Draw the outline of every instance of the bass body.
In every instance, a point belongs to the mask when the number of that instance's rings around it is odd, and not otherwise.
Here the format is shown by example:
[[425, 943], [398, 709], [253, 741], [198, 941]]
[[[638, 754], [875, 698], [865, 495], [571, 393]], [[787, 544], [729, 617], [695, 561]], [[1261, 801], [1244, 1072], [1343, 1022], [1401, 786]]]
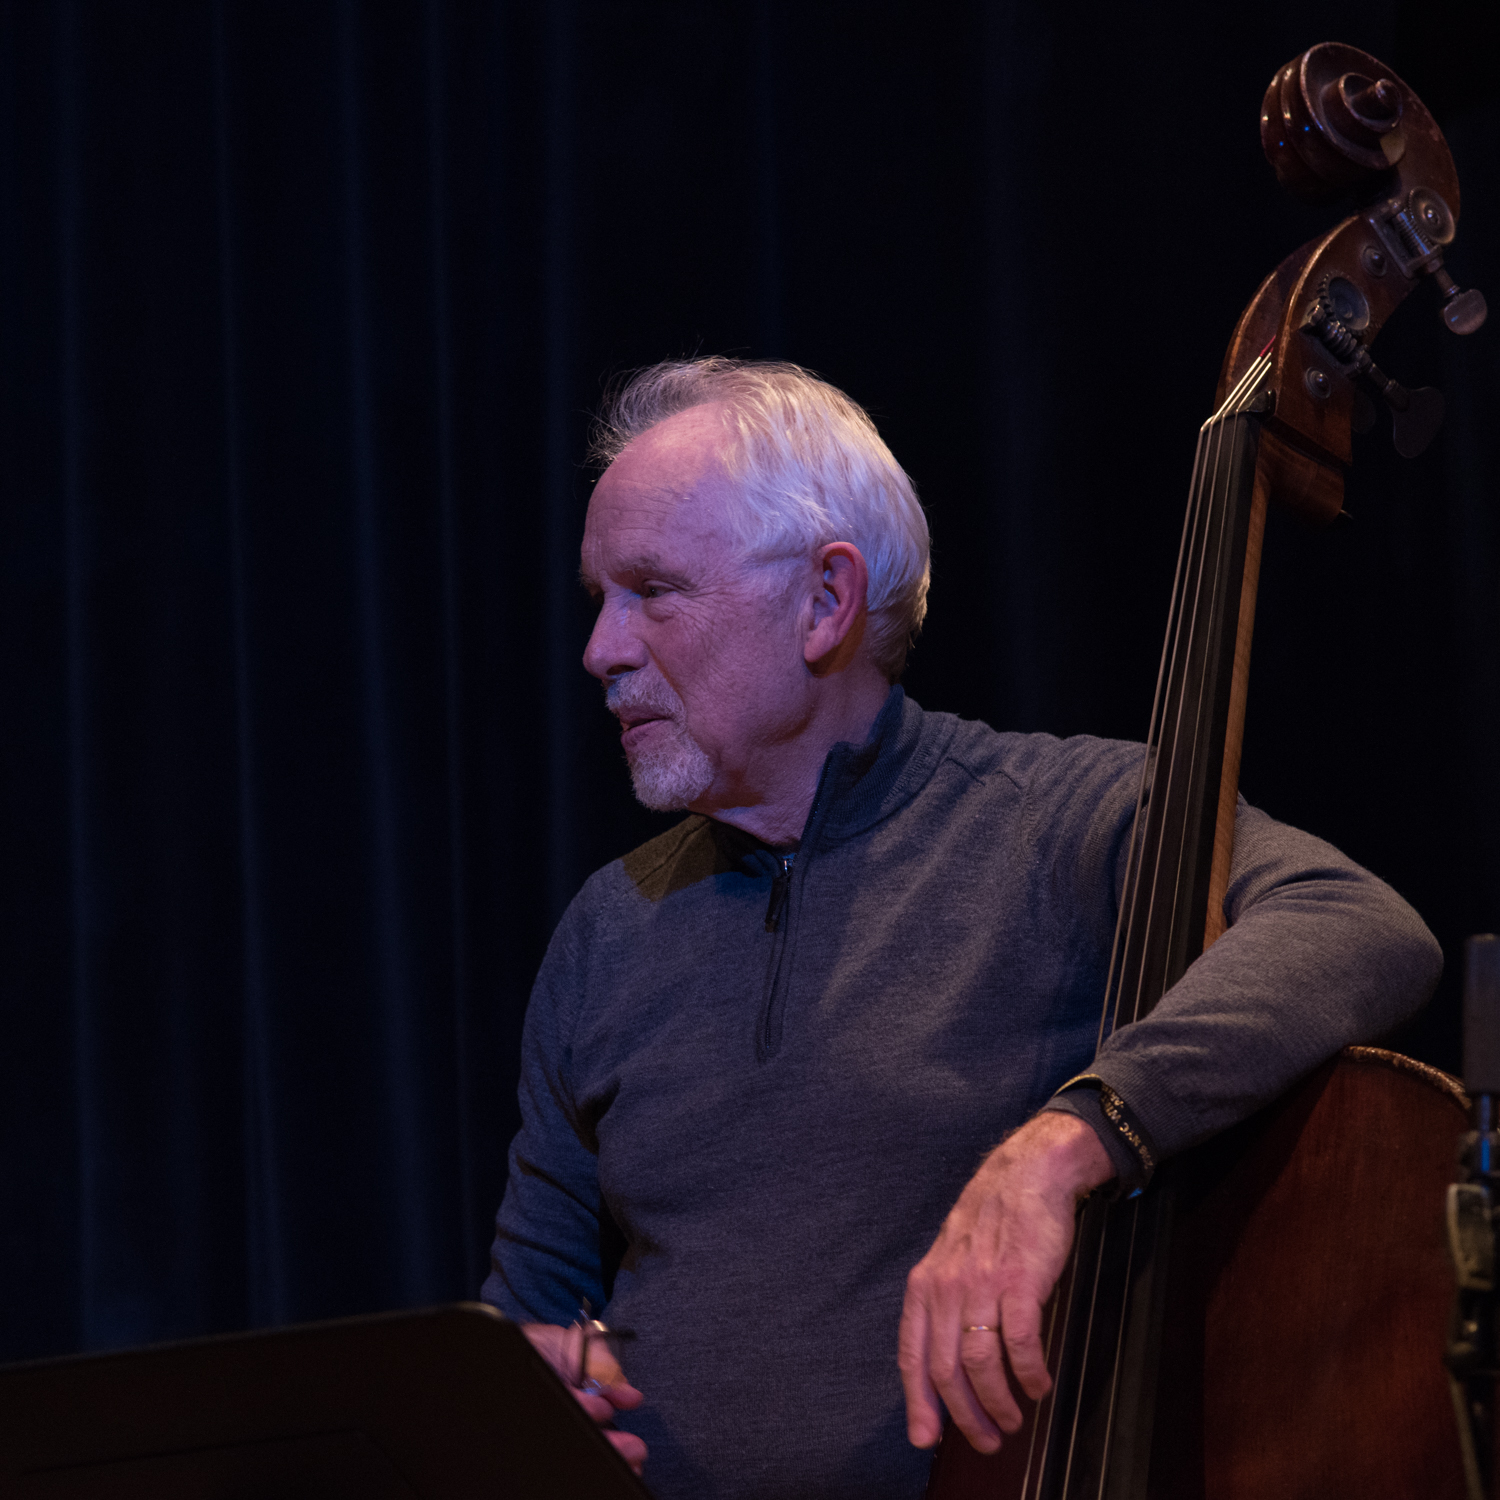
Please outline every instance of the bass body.
[[[1442, 1354], [1451, 1289], [1441, 1236], [1443, 1202], [1467, 1101], [1447, 1075], [1378, 1049], [1350, 1048], [1258, 1117], [1163, 1168], [1143, 1194], [1120, 1204], [1091, 1199], [1080, 1210], [1075, 1249], [1050, 1306], [1046, 1347], [1055, 1385], [996, 1456], [981, 1458], [951, 1426], [934, 1463], [931, 1500], [1322, 1500], [1378, 1494], [1462, 1497], [1464, 1481]], [[1100, 1033], [1142, 1018], [1224, 928], [1261, 545], [1268, 504], [1281, 503], [1315, 524], [1340, 514], [1351, 429], [1387, 406], [1398, 451], [1411, 457], [1430, 441], [1443, 415], [1436, 391], [1407, 391], [1375, 366], [1367, 346], [1423, 276], [1437, 283], [1444, 322], [1458, 334], [1483, 322], [1483, 298], [1458, 288], [1441, 265], [1460, 207], [1451, 155], [1433, 119], [1407, 86], [1365, 53], [1333, 42], [1310, 49], [1278, 72], [1265, 96], [1261, 140], [1283, 186], [1309, 200], [1356, 193], [1361, 209], [1289, 257], [1267, 277], [1242, 316], [1226, 353], [1215, 412], [1200, 432]]]

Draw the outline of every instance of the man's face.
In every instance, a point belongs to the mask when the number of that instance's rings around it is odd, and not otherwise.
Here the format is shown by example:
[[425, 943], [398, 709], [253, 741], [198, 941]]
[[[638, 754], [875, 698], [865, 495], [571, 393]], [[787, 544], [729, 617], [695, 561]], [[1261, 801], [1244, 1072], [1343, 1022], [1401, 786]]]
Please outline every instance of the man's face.
[[649, 806], [714, 812], [756, 804], [776, 777], [776, 748], [797, 736], [810, 714], [809, 676], [802, 656], [799, 626], [803, 570], [792, 564], [747, 565], [724, 520], [733, 485], [716, 456], [722, 432], [720, 407], [704, 405], [672, 417], [634, 440], [599, 480], [589, 506], [582, 552], [582, 578], [601, 610], [583, 659], [587, 669], [607, 685], [609, 706], [622, 722], [622, 739], [638, 797]]

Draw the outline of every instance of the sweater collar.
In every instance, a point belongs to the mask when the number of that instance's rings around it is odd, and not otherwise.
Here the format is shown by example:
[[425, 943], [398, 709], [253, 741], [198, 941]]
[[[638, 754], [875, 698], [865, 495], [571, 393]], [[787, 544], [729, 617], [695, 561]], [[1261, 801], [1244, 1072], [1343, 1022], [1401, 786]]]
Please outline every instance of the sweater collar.
[[898, 810], [928, 782], [949, 746], [954, 730], [953, 721], [925, 714], [899, 684], [893, 686], [863, 745], [843, 741], [833, 746], [826, 759], [800, 846], [805, 849], [838, 843], [858, 835]]
[[[841, 843], [864, 832], [908, 803], [930, 779], [952, 740], [957, 722], [946, 715], [928, 715], [895, 684], [863, 743], [839, 742], [828, 752], [799, 846], [799, 854]], [[710, 820], [712, 834], [731, 858], [773, 871], [778, 857], [758, 838], [739, 829]]]

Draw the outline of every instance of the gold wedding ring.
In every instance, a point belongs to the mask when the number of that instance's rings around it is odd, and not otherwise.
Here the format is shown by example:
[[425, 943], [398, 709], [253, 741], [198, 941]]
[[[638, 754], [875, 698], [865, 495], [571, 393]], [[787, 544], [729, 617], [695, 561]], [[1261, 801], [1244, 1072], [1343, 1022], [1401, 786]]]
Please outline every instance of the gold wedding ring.
[[973, 1332], [999, 1333], [999, 1329], [989, 1325], [966, 1325], [963, 1330], [964, 1333]]

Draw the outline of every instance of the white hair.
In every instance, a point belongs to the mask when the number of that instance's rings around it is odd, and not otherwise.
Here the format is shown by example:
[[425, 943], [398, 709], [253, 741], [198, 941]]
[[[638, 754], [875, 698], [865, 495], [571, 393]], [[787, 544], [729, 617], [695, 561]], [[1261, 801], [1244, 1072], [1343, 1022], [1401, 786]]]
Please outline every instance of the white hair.
[[928, 525], [911, 480], [896, 461], [865, 411], [839, 390], [793, 363], [710, 358], [663, 362], [635, 372], [608, 396], [593, 433], [592, 458], [605, 467], [635, 438], [666, 419], [697, 406], [723, 403], [726, 439], [720, 457], [735, 483], [740, 505], [729, 521], [752, 563], [806, 555], [832, 541], [847, 541], [857, 546], [868, 564], [869, 644], [874, 661], [893, 682], [900, 676], [911, 641], [924, 620], [930, 577]]

